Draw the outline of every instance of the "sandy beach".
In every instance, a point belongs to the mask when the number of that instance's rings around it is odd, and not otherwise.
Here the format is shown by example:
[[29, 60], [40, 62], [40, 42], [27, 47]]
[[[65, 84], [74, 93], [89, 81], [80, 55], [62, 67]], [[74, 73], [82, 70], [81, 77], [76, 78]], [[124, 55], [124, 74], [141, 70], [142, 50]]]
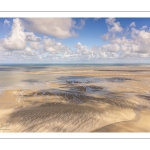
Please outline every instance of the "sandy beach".
[[150, 132], [150, 123], [149, 119], [150, 111], [150, 71], [149, 66], [96, 66], [92, 65], [90, 66], [77, 66], [73, 67], [69, 66], [39, 67], [28, 68], [20, 70], [20, 68], [9, 68], [0, 67], [0, 73], [1, 90], [0, 99], [0, 132]]

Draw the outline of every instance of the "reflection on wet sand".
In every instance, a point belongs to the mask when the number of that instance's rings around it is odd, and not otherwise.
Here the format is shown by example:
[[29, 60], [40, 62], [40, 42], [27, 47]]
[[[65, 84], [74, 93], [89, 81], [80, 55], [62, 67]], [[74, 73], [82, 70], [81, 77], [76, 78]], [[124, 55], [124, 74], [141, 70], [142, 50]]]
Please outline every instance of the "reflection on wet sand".
[[[148, 120], [150, 113], [150, 69], [146, 66], [136, 66], [137, 70], [136, 72], [135, 66], [82, 66], [75, 67], [65, 66], [49, 66], [43, 67], [39, 66], [26, 67], [22, 66], [21, 69], [14, 69], [7, 67], [7, 70], [3, 65], [3, 71], [0, 72], [1, 79], [0, 82], [6, 86], [1, 85], [0, 104], [0, 124], [9, 124], [9, 128], [5, 130], [0, 127], [0, 132], [137, 132], [150, 131], [150, 123]], [[17, 82], [6, 82], [14, 79]], [[13, 69], [13, 74], [9, 74]], [[147, 71], [142, 73], [142, 69]], [[127, 72], [128, 70], [128, 74], [124, 74]]]

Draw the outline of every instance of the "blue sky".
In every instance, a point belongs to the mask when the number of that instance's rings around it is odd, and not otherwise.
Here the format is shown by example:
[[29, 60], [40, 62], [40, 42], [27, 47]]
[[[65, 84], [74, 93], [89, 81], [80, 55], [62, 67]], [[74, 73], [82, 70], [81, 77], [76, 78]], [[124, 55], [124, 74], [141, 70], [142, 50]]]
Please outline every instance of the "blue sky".
[[70, 62], [79, 63], [91, 63], [116, 62], [118, 63], [127, 62], [144, 62], [149, 63], [150, 51], [150, 18], [0, 18], [0, 62], [3, 63], [11, 62], [14, 63], [20, 63], [24, 62], [29, 63], [35, 62], [42, 63], [72, 63]]
[[[76, 43], [80, 41], [82, 43], [87, 45], [88, 46], [92, 47], [93, 45], [97, 45], [97, 46], [102, 44], [105, 43], [102, 39], [101, 41], [100, 35], [105, 34], [107, 31], [106, 23], [104, 18], [102, 18], [96, 21], [94, 21], [94, 18], [73, 18], [77, 23], [80, 22], [81, 19], [85, 20], [86, 24], [85, 25], [82, 29], [74, 29], [78, 34], [78, 36], [76, 37], [74, 37], [63, 39], [58, 38], [54, 36], [49, 35], [49, 37], [59, 41], [73, 48]], [[0, 23], [1, 31], [0, 38], [3, 38], [7, 33], [8, 35], [11, 29], [12, 23], [13, 25], [13, 20], [14, 18], [0, 18]], [[10, 25], [6, 27], [3, 26], [3, 23], [5, 19], [8, 19], [6, 20], [10, 21]], [[36, 33], [35, 31], [35, 35], [36, 35], [42, 38], [44, 35], [45, 34]], [[89, 35], [90, 33], [90, 37]]]

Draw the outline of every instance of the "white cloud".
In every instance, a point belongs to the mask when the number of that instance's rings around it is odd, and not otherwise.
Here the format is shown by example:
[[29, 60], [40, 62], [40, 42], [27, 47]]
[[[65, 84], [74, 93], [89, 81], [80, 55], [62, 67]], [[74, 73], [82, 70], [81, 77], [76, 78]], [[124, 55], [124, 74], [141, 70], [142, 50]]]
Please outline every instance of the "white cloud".
[[48, 52], [53, 53], [63, 53], [71, 51], [70, 50], [67, 46], [60, 43], [61, 42], [57, 42], [53, 39], [50, 38], [46, 39], [48, 38], [44, 39], [43, 40], [43, 49]]
[[27, 40], [30, 44], [30, 47], [33, 49], [37, 50], [42, 48], [42, 44], [41, 43], [42, 39], [39, 37], [35, 36], [33, 32], [25, 32], [26, 36], [26, 42]]
[[[150, 31], [142, 30], [144, 29], [140, 30], [133, 28], [132, 28], [130, 34], [130, 38], [127, 39], [125, 36], [121, 37], [115, 37], [111, 39], [110, 40], [110, 44], [105, 45], [101, 48], [105, 49], [104, 48], [108, 51], [117, 52], [117, 51], [121, 51], [121, 55], [118, 56], [121, 57], [149, 57], [150, 51]], [[133, 27], [133, 23], [132, 26]], [[135, 25], [134, 26], [135, 28]]]
[[148, 28], [147, 25], [144, 25], [144, 27], [143, 25], [141, 29], [145, 29]]
[[[130, 58], [135, 57], [149, 57], [150, 55], [150, 31], [146, 31], [145, 29], [149, 28], [146, 26], [144, 26], [140, 29], [139, 30], [135, 28], [136, 26], [135, 22], [133, 22], [130, 24], [131, 30], [131, 32], [127, 32], [130, 30], [123, 30], [126, 31], [121, 34], [114, 34], [114, 32], [111, 32], [112, 28], [108, 25], [113, 25], [115, 21], [115, 19], [113, 18], [108, 18], [110, 19], [106, 19], [106, 23], [108, 26], [108, 33], [107, 33], [101, 36], [105, 40], [109, 40], [109, 44], [107, 44], [103, 45], [100, 49], [107, 55], [107, 59], [108, 57], [109, 59], [110, 55], [114, 57], [119, 57], [121, 58], [126, 57]], [[128, 34], [128, 38], [126, 37]], [[110, 52], [112, 53], [108, 53], [109, 52]]]
[[120, 48], [119, 44], [113, 43], [115, 44], [109, 44], [102, 46], [102, 50], [103, 49], [108, 52], [116, 52], [120, 50]]
[[24, 32], [24, 28], [20, 20], [21, 19], [15, 18], [17, 19], [13, 19], [13, 23], [11, 32], [9, 36], [3, 39], [2, 39], [0, 44], [4, 49], [11, 50], [17, 50], [24, 49], [26, 46], [26, 42], [25, 40], [26, 36]]
[[26, 47], [24, 52], [26, 53], [24, 54], [31, 55], [33, 56], [34, 54], [34, 52], [32, 48], [30, 47]]
[[6, 19], [5, 18], [3, 26], [7, 25], [10, 26], [10, 21]]
[[71, 55], [75, 57], [74, 58], [73, 60], [90, 60], [94, 61], [102, 58], [117, 58], [118, 56], [117, 52], [120, 50], [120, 46], [117, 44], [107, 44], [101, 47], [93, 46], [91, 49], [87, 47], [88, 46], [81, 44], [79, 41], [75, 46], [76, 50], [75, 50], [74, 54]]
[[132, 44], [130, 39], [128, 39], [124, 36], [122, 37], [116, 37], [110, 40], [112, 41], [109, 42], [113, 43], [122, 44]]
[[130, 27], [136, 27], [135, 21], [134, 23], [133, 21], [130, 25]]
[[[7, 57], [11, 58], [13, 60], [60, 60], [61, 61], [66, 60], [76, 60], [74, 61], [81, 60], [92, 60], [102, 58], [109, 58], [116, 57], [115, 52], [119, 51], [120, 46], [119, 48], [118, 44], [107, 45], [102, 47], [103, 48], [95, 48], [89, 49], [86, 45], [82, 45], [79, 41], [75, 46], [75, 50], [73, 53], [70, 48], [63, 44], [53, 39], [46, 37], [42, 39], [38, 37], [32, 32], [26, 32], [24, 31], [24, 27], [19, 19], [15, 19], [14, 18], [11, 32], [9, 36], [1, 40], [2, 41], [0, 46], [4, 49], [7, 50], [21, 50], [19, 51], [13, 51], [11, 56], [7, 54]], [[79, 24], [78, 25], [77, 23], [78, 29], [83, 27], [84, 23], [81, 19]], [[106, 40], [108, 39], [107, 37]]]
[[112, 24], [114, 23], [116, 19], [114, 18], [109, 18], [105, 20], [106, 23], [110, 25], [114, 25]]
[[107, 33], [101, 36], [103, 40], [108, 40], [110, 36], [110, 35], [111, 34]]
[[27, 41], [36, 42], [40, 42], [41, 40], [41, 38], [36, 36], [35, 36], [33, 32], [25, 32], [26, 38]]
[[[13, 20], [12, 28], [10, 34], [6, 37], [0, 40], [0, 49], [1, 51], [0, 56], [0, 60], [27, 61], [66, 61], [71, 61], [69, 62], [76, 61], [76, 62], [83, 61], [89, 61], [89, 60], [93, 61], [102, 59], [119, 58], [150, 58], [150, 31], [146, 29], [149, 27], [144, 26], [139, 29], [135, 29], [135, 23], [130, 24], [131, 28], [130, 27], [128, 31], [122, 28], [119, 22], [118, 22], [113, 18], [106, 19], [106, 23], [108, 27], [108, 33], [101, 36], [104, 40], [109, 41], [102, 46], [94, 46], [91, 48], [79, 42], [75, 45], [74, 49], [69, 48], [69, 47], [61, 42], [45, 36], [42, 38], [35, 35], [34, 32], [27, 32], [24, 30], [24, 26], [18, 18]], [[81, 20], [77, 25], [74, 21], [72, 28], [76, 26], [78, 29], [83, 27], [85, 24]]]
[[30, 47], [33, 49], [37, 50], [42, 48], [42, 44], [39, 42], [30, 42]]
[[85, 20], [81, 19], [80, 20], [78, 24], [77, 25], [75, 21], [74, 25], [75, 24], [73, 27], [77, 29], [82, 29], [85, 25]]
[[17, 19], [13, 19], [13, 23], [10, 34], [6, 37], [2, 39], [0, 39], [0, 50], [25, 50], [27, 45], [27, 43], [28, 41], [32, 49], [40, 49], [41, 47], [41, 38], [36, 36], [35, 35], [33, 32], [26, 32], [24, 31], [24, 27], [22, 23], [19, 18], [15, 18]]
[[86, 54], [89, 53], [89, 50], [87, 46], [86, 45], [82, 45], [79, 41], [75, 46], [77, 53], [78, 51], [81, 55], [82, 52], [82, 54]]
[[54, 36], [58, 38], [66, 38], [70, 37], [77, 36], [77, 32], [76, 34], [73, 30], [73, 27], [80, 28], [82, 28], [84, 26], [85, 22], [84, 20], [81, 20], [79, 26], [76, 26], [76, 22], [73, 19], [69, 18], [25, 18], [27, 19], [23, 19], [23, 21], [25, 28], [33, 32], [37, 32], [43, 34], [50, 35]]
[[123, 30], [123, 29], [120, 24], [120, 22], [116, 22], [116, 19], [114, 18], [109, 18], [105, 20], [107, 21], [106, 22], [108, 26], [108, 31], [113, 33], [118, 32], [122, 32]]

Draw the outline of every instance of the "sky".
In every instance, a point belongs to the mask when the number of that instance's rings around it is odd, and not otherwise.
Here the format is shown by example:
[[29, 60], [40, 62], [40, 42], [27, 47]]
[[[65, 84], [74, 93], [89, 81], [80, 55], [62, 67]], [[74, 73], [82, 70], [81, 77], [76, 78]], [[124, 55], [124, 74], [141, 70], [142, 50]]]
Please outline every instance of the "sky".
[[100, 64], [103, 63], [150, 63], [150, 18], [0, 18], [0, 63], [89, 63], [87, 64], [94, 63]]

